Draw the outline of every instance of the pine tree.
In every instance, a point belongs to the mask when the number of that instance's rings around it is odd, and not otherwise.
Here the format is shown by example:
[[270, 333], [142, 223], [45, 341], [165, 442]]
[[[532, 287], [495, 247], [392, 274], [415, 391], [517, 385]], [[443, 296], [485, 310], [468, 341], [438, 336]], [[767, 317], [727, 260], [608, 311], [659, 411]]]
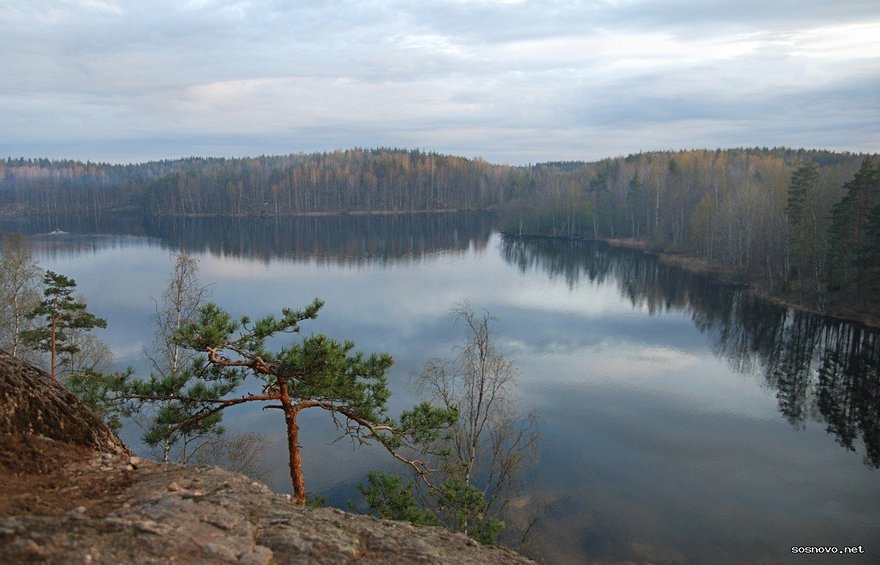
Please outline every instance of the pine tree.
[[[314, 319], [324, 303], [317, 299], [303, 310], [284, 309], [280, 319], [270, 315], [253, 322], [247, 316], [236, 322], [216, 304], [209, 303], [201, 309], [197, 320], [183, 325], [175, 337], [181, 346], [206, 354], [206, 363], [194, 365], [179, 377], [192, 383], [184, 390], [180, 387], [168, 387], [166, 382], [157, 378], [129, 383], [122, 394], [135, 410], [145, 403], [174, 401], [189, 417], [171, 414], [175, 426], [196, 426], [217, 416], [226, 408], [252, 402], [267, 404], [283, 412], [287, 436], [290, 473], [296, 505], [306, 505], [307, 495], [302, 467], [298, 416], [302, 410], [316, 408], [327, 412], [343, 433], [358, 443], [376, 442], [385, 447], [397, 460], [408, 464], [424, 478], [429, 471], [422, 462], [404, 457], [412, 446], [432, 444], [456, 419], [455, 411], [434, 408], [425, 402], [402, 414], [398, 424], [384, 413], [390, 393], [385, 373], [393, 361], [386, 353], [367, 355], [353, 351], [354, 345], [351, 341], [340, 342], [321, 334], [309, 336], [276, 352], [268, 350], [265, 343], [277, 334], [298, 333], [302, 321]], [[238, 386], [249, 379], [262, 383], [261, 392], [233, 395]]]
[[74, 298], [73, 293], [76, 286], [75, 280], [47, 270], [43, 280], [45, 287], [43, 294], [45, 299], [27, 315], [29, 319], [43, 318], [44, 325], [31, 330], [26, 330], [20, 333], [24, 342], [35, 349], [50, 352], [50, 373], [53, 378], [57, 376], [58, 358], [59, 354], [73, 355], [81, 349], [73, 340], [75, 331], [89, 331], [97, 327], [106, 329], [106, 320], [97, 317], [86, 310], [87, 306], [84, 300]]
[[[152, 387], [169, 395], [184, 396], [198, 396], [202, 393], [196, 383], [194, 375], [204, 363], [199, 353], [182, 347], [175, 339], [175, 334], [184, 324], [193, 322], [210, 288], [199, 280], [198, 260], [186, 251], [173, 255], [174, 267], [164, 292], [156, 305], [155, 319], [157, 330], [153, 347], [147, 354], [153, 368], [151, 376]], [[177, 400], [156, 403], [155, 410], [146, 428], [143, 438], [147, 445], [161, 449], [161, 460], [166, 463], [173, 459], [178, 463], [187, 464], [192, 453], [205, 441], [216, 441], [223, 433], [220, 414], [186, 423], [192, 416], [185, 404]], [[222, 390], [209, 390], [211, 394], [224, 394]]]
[[853, 179], [844, 185], [847, 194], [833, 207], [830, 233], [832, 262], [829, 269], [829, 286], [832, 290], [853, 291], [863, 305], [865, 300], [869, 274], [880, 252], [873, 237], [876, 220], [875, 211], [880, 204], [880, 173], [870, 159], [865, 159]]
[[811, 274], [816, 242], [813, 237], [815, 226], [808, 214], [807, 208], [811, 205], [811, 195], [815, 191], [818, 180], [818, 170], [815, 164], [808, 162], [797, 169], [792, 175], [788, 189], [786, 210], [788, 245], [790, 264], [788, 275], [789, 282], [793, 283], [798, 293], [799, 299], [803, 299], [802, 293], [804, 285], [804, 279]]

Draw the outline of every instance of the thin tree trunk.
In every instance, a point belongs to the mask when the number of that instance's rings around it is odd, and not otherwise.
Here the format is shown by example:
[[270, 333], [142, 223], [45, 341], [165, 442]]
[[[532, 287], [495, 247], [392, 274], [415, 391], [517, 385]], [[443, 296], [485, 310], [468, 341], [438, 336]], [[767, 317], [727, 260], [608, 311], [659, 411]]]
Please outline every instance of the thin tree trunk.
[[56, 319], [53, 314], [51, 321], [51, 327], [50, 342], [51, 350], [50, 369], [51, 377], [54, 379], [56, 376], [56, 359], [57, 355], [56, 350]]
[[21, 309], [19, 305], [18, 292], [15, 292], [13, 296], [13, 327], [12, 348], [11, 353], [13, 357], [17, 357], [20, 337], [19, 338], [21, 322], [19, 313]]
[[287, 429], [289, 456], [290, 475], [294, 491], [293, 496], [294, 503], [301, 506], [306, 504], [306, 493], [302, 465], [300, 449], [298, 442], [298, 428], [297, 417], [300, 409], [293, 405], [291, 401], [286, 383], [281, 382], [280, 385], [282, 407], [284, 412]]

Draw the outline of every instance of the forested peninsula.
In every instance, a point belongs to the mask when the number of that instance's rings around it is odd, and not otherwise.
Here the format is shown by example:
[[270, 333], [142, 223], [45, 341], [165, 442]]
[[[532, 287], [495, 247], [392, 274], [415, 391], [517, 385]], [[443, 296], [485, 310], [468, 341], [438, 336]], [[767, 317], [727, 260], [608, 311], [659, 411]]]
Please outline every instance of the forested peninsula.
[[590, 162], [551, 162], [525, 166], [496, 165], [486, 161], [413, 150], [370, 149], [248, 158], [192, 158], [123, 165], [60, 160], [12, 158], [0, 162], [0, 213], [7, 216], [36, 215], [60, 222], [67, 213], [100, 217], [121, 212], [161, 216], [277, 216], [334, 214], [403, 214], [470, 210], [495, 212], [508, 234], [608, 240], [666, 255], [682, 266], [713, 272], [722, 278], [746, 284], [762, 295], [824, 314], [880, 324], [880, 156], [787, 148], [648, 152]]

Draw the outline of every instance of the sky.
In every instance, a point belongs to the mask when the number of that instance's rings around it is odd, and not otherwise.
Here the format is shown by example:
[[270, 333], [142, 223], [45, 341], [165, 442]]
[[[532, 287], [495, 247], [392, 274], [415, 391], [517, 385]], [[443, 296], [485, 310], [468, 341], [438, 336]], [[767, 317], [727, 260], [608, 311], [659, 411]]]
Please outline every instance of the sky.
[[249, 156], [368, 147], [398, 147], [482, 158], [495, 163], [521, 164], [560, 160], [592, 160], [650, 150], [776, 146], [880, 152], [880, 3], [876, 0], [617, 0], [583, 1], [447, 0], [394, 1], [66, 0], [2, 0], [0, 8], [0, 156], [51, 157], [122, 163], [190, 156]]

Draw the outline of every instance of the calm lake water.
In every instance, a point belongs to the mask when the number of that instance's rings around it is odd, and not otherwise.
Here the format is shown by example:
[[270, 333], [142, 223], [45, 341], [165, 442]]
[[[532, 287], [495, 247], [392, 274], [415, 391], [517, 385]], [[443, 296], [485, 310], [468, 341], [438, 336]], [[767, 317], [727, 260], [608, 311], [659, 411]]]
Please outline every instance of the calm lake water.
[[[450, 308], [463, 298], [495, 315], [494, 337], [500, 350], [521, 369], [519, 388], [523, 408], [537, 410], [542, 432], [540, 461], [529, 479], [548, 506], [532, 538], [532, 553], [551, 563], [621, 562], [688, 563], [760, 562], [825, 563], [833, 558], [792, 555], [792, 546], [861, 546], [865, 554], [836, 557], [840, 563], [880, 562], [880, 336], [861, 327], [787, 311], [749, 298], [744, 292], [666, 267], [639, 253], [586, 243], [504, 238], [487, 217], [421, 216], [250, 220], [134, 220], [82, 218], [57, 225], [21, 224], [5, 226], [30, 234], [35, 255], [44, 267], [75, 277], [93, 312], [109, 320], [102, 337], [111, 345], [119, 365], [145, 370], [144, 351], [152, 341], [153, 297], [160, 296], [172, 268], [171, 253], [184, 248], [199, 257], [202, 280], [213, 285], [211, 298], [236, 315], [278, 313], [284, 306], [303, 306], [317, 295], [327, 302], [318, 319], [302, 329], [354, 340], [361, 351], [386, 351], [394, 355], [392, 414], [413, 403], [410, 378], [431, 356], [450, 357], [462, 335], [449, 316]], [[322, 414], [303, 416], [303, 448], [307, 486], [343, 507], [368, 469], [391, 468], [386, 453], [338, 442], [332, 425]], [[271, 487], [289, 493], [281, 414], [243, 408], [225, 416], [229, 428], [273, 435]], [[126, 429], [125, 440], [139, 446], [137, 429]], [[66, 235], [46, 235], [58, 226]]]

